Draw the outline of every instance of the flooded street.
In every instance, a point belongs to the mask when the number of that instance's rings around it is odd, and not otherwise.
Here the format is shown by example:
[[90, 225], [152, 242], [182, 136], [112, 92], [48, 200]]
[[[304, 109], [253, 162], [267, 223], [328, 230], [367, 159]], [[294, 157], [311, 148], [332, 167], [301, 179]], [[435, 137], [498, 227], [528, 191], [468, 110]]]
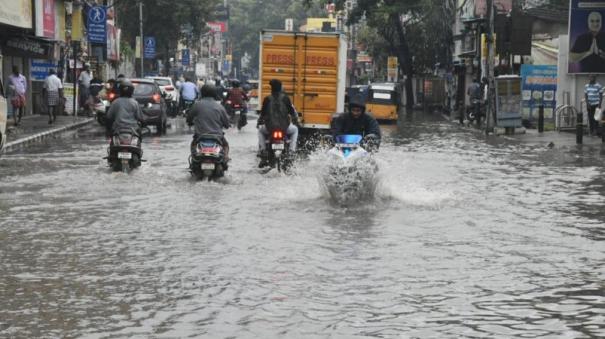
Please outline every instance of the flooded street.
[[502, 138], [486, 139], [481, 133], [445, 122], [435, 117], [415, 117], [384, 128], [385, 139], [377, 156], [380, 183], [374, 201], [348, 206], [335, 205], [320, 186], [318, 155], [298, 163], [291, 176], [272, 172], [262, 176], [257, 169], [255, 121], [241, 132], [228, 131], [232, 159], [225, 183], [193, 182], [186, 168], [191, 136], [182, 121], [176, 121], [165, 137], [150, 136], [144, 140], [144, 165], [130, 175], [110, 172], [105, 163], [105, 139], [97, 126], [0, 158], [0, 338], [527, 338], [605, 338], [605, 151], [601, 147], [553, 148], [518, 143]]

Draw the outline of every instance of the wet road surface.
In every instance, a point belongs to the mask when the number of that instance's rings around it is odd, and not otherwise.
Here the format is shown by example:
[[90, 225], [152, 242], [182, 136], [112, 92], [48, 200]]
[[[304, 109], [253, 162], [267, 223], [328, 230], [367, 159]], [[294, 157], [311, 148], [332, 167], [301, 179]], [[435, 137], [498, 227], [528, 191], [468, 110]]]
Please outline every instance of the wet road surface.
[[374, 201], [348, 207], [336, 204], [321, 190], [317, 155], [299, 163], [290, 176], [271, 172], [262, 176], [255, 168], [255, 128], [227, 132], [233, 158], [226, 183], [193, 182], [186, 169], [190, 134], [179, 120], [166, 136], [145, 138], [144, 150], [147, 163], [130, 175], [111, 173], [104, 164], [105, 140], [96, 126], [0, 159], [0, 338], [488, 338], [605, 338], [605, 212], [605, 175], [602, 148], [552, 149], [497, 139], [487, 140], [479, 133], [427, 116], [401, 120], [400, 126], [387, 126], [387, 137], [378, 155], [380, 184]]

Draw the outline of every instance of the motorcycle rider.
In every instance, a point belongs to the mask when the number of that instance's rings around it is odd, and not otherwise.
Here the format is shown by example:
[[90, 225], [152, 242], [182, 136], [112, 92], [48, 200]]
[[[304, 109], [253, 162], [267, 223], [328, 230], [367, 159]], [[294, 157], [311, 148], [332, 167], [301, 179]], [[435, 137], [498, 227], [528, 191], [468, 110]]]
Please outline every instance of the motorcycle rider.
[[190, 126], [195, 125], [195, 133], [191, 145], [192, 152], [195, 152], [196, 142], [199, 136], [204, 135], [212, 135], [220, 137], [225, 155], [225, 162], [229, 161], [229, 145], [224, 135], [223, 129], [229, 129], [229, 119], [226, 111], [222, 105], [215, 101], [216, 93], [216, 87], [206, 83], [201, 90], [201, 100], [195, 103], [188, 112], [186, 118], [187, 122]]
[[113, 101], [107, 113], [106, 122], [107, 130], [114, 134], [124, 129], [131, 129], [135, 131], [138, 136], [140, 136], [140, 123], [143, 122], [143, 117], [141, 109], [137, 101], [132, 98], [134, 90], [134, 86], [128, 79], [124, 79], [120, 82], [119, 89], [120, 97]]
[[240, 86], [240, 82], [237, 80], [233, 80], [231, 83], [233, 87], [228, 92], [226, 100], [231, 102], [231, 110], [235, 106], [241, 107], [240, 120], [238, 123], [238, 129], [239, 129], [247, 124], [246, 113], [247, 115], [247, 102], [249, 98], [244, 90]]
[[216, 96], [216, 100], [220, 101], [221, 102], [225, 99], [224, 97], [224, 93], [226, 90], [222, 83], [222, 81], [220, 77], [217, 77], [215, 80], [215, 86], [217, 95]]
[[480, 114], [480, 104], [483, 99], [482, 90], [482, 86], [478, 79], [474, 79], [472, 83], [469, 86], [467, 90], [467, 95], [469, 96], [469, 100], [471, 104], [471, 108], [472, 112], [476, 115]]
[[379, 124], [375, 118], [365, 112], [365, 104], [354, 101], [349, 103], [349, 112], [340, 114], [334, 117], [331, 122], [332, 137], [335, 137], [339, 135], [352, 134], [361, 135], [367, 143], [372, 138], [374, 146], [378, 147], [382, 136]]
[[258, 120], [259, 125], [264, 124], [258, 128], [258, 139], [261, 156], [261, 161], [258, 167], [264, 167], [268, 165], [266, 145], [266, 140], [270, 132], [276, 129], [285, 130], [290, 142], [290, 152], [296, 152], [297, 142], [299, 130], [298, 129], [298, 116], [288, 96], [282, 90], [282, 82], [277, 79], [272, 79], [269, 83], [271, 87], [271, 94], [267, 96], [263, 99], [262, 107], [260, 116]]
[[184, 83], [182, 84], [180, 89], [181, 105], [183, 109], [185, 108], [185, 104], [186, 102], [190, 102], [192, 103], [198, 98], [199, 94], [199, 90], [196, 84], [194, 84], [191, 80], [191, 78], [187, 77]]

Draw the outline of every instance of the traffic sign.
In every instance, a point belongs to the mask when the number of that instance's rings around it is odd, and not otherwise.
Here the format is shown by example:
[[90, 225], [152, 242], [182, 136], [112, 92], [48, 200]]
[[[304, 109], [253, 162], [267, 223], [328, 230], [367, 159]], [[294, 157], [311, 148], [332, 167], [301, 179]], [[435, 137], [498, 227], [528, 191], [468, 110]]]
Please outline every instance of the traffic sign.
[[89, 9], [87, 17], [87, 23], [88, 41], [92, 43], [106, 44], [107, 34], [107, 10], [106, 6], [94, 6]]
[[155, 37], [145, 37], [144, 40], [144, 58], [147, 59], [154, 59], [156, 55], [156, 42]]
[[181, 62], [183, 66], [189, 66], [190, 64], [190, 50], [188, 49], [182, 49], [181, 54]]

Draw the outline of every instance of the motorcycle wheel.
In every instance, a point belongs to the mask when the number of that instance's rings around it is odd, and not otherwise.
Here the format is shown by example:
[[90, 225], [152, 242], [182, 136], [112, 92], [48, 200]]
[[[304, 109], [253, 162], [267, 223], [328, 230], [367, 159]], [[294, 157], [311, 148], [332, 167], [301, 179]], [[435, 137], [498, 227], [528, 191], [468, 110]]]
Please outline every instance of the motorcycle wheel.
[[121, 162], [121, 169], [122, 173], [126, 173], [126, 174], [130, 172], [130, 161], [127, 159], [122, 159]]

